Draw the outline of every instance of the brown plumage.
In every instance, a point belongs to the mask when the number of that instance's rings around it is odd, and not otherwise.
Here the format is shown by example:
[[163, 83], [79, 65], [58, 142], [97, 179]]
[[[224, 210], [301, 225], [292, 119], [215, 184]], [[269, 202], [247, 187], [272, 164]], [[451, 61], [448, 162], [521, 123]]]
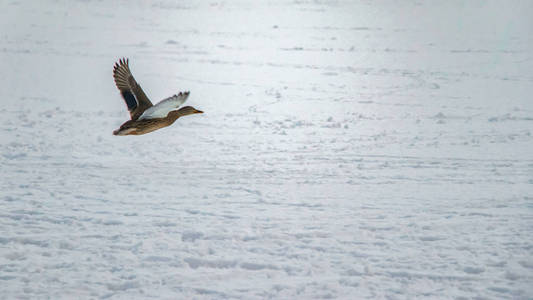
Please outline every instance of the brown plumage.
[[183, 92], [163, 100], [154, 106], [134, 78], [129, 68], [129, 60], [124, 58], [119, 60], [114, 66], [113, 75], [116, 85], [120, 92], [125, 102], [130, 113], [131, 119], [120, 126], [121, 127], [113, 132], [114, 135], [142, 135], [173, 124], [179, 117], [203, 112], [190, 106], [183, 107], [178, 110], [176, 109], [189, 97], [189, 92]]
[[170, 126], [180, 117], [192, 114], [204, 113], [190, 106], [186, 106], [178, 110], [170, 111], [165, 118], [160, 118], [137, 120], [130, 120], [121, 125], [119, 129], [113, 132], [114, 135], [140, 135], [148, 133], [164, 127]]

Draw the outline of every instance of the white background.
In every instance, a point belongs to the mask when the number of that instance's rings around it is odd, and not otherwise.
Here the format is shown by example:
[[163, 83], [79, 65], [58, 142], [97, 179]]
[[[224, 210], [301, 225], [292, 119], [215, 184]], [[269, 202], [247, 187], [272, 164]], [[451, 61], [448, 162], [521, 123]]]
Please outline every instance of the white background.
[[[398, 299], [435, 298], [530, 299], [533, 295], [533, 41], [533, 1], [182, 1], [14, 1], [0, 1], [0, 298], [90, 298], [241, 299], [376, 298]], [[112, 134], [129, 116], [112, 78], [112, 65], [121, 57], [129, 57], [132, 73], [154, 103], [180, 91], [191, 90], [188, 104], [206, 112], [178, 120], [174, 125], [144, 136], [117, 137]]]

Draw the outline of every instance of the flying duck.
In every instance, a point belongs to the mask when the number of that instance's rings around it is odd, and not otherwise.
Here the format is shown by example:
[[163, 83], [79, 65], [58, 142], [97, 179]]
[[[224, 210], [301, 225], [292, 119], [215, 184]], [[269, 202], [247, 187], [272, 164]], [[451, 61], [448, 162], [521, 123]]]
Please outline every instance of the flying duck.
[[179, 109], [177, 108], [185, 102], [189, 95], [189, 92], [181, 92], [168, 98], [164, 99], [155, 105], [153, 105], [133, 76], [129, 68], [129, 60], [124, 58], [119, 60], [114, 66], [113, 74], [114, 80], [127, 106], [131, 119], [122, 124], [119, 128], [112, 133], [115, 135], [142, 135], [173, 124], [180, 117], [192, 114], [203, 113], [202, 111], [196, 109], [191, 106], [186, 106]]

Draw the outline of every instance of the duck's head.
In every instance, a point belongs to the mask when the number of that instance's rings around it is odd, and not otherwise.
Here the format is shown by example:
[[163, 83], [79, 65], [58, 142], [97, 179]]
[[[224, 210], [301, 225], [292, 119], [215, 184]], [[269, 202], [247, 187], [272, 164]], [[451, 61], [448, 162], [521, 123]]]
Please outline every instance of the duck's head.
[[178, 110], [172, 111], [169, 113], [171, 116], [175, 116], [179, 117], [194, 114], [203, 113], [203, 111], [198, 110], [191, 106], [186, 106], [184, 107], [183, 107]]
[[180, 112], [183, 108], [183, 113], [187, 115], [190, 114], [194, 114], [203, 113], [203, 111], [193, 108], [195, 107], [190, 106], [186, 106], [179, 110]]

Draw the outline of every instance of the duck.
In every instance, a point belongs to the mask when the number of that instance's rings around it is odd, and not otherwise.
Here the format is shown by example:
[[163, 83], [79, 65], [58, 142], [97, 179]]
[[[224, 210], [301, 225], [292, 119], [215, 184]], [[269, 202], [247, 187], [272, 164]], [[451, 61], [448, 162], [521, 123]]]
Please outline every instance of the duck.
[[119, 129], [113, 131], [113, 134], [118, 136], [131, 135], [143, 135], [171, 125], [179, 118], [184, 116], [203, 113], [203, 111], [198, 110], [191, 106], [186, 106], [179, 108], [187, 99], [190, 93], [189, 91], [181, 92], [165, 99], [154, 105], [146, 95], [131, 73], [129, 66], [129, 59], [122, 58], [114, 64], [113, 75], [115, 83], [125, 103], [130, 114], [131, 119], [122, 124]]

